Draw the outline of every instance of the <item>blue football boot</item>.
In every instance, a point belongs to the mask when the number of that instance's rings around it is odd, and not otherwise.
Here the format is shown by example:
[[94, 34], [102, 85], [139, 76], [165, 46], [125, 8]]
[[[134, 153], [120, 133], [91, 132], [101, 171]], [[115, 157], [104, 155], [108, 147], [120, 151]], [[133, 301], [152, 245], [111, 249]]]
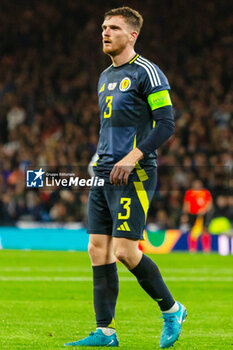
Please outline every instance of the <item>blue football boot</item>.
[[95, 332], [91, 332], [88, 337], [85, 338], [75, 342], [72, 342], [64, 344], [66, 346], [93, 346], [112, 347], [118, 347], [119, 345], [119, 341], [118, 341], [116, 333], [115, 333], [110, 336], [105, 336], [101, 329], [97, 329]]
[[177, 303], [180, 309], [176, 312], [172, 313], [162, 313], [163, 323], [163, 327], [161, 336], [160, 341], [160, 348], [168, 348], [172, 346], [178, 339], [181, 332], [182, 324], [187, 316], [187, 312], [185, 307], [181, 304], [178, 301]]

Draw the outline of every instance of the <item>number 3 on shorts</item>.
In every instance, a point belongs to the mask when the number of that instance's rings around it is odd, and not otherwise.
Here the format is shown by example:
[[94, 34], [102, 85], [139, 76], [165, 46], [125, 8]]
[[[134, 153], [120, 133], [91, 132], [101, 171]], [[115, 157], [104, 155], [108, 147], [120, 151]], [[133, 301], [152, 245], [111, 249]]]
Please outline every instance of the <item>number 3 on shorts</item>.
[[126, 211], [125, 215], [123, 215], [120, 213], [118, 213], [118, 219], [127, 220], [130, 216], [130, 210], [131, 198], [127, 198], [123, 197], [120, 200], [120, 204], [123, 204], [123, 209], [127, 210]]

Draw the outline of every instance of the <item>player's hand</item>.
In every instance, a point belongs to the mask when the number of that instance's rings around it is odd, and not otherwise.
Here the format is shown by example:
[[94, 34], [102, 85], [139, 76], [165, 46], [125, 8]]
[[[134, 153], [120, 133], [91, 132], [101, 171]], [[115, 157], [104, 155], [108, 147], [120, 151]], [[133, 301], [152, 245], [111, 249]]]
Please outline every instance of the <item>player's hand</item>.
[[114, 166], [110, 174], [110, 183], [116, 185], [122, 185], [122, 183], [127, 184], [128, 182], [128, 178], [130, 174], [135, 167], [137, 162], [141, 159], [143, 158], [143, 153], [137, 148], [134, 149], [134, 150], [127, 154], [124, 158], [114, 165]]

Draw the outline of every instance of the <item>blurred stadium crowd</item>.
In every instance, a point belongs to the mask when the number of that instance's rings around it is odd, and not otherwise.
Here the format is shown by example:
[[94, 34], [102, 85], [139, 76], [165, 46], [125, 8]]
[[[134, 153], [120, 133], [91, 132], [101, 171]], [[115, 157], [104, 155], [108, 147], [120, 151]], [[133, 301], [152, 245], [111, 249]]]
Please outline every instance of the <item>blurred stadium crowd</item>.
[[[0, 157], [0, 224], [13, 223], [18, 220], [51, 221], [67, 222], [85, 220], [87, 193], [63, 191], [25, 191], [25, 167], [29, 165], [43, 166], [76, 165], [87, 165], [95, 152], [98, 139], [99, 122], [96, 89], [99, 74], [110, 64], [109, 58], [104, 56], [101, 47], [101, 27], [104, 11], [124, 3], [108, 0], [87, 2], [83, 0], [51, 1], [45, 0], [28, 2], [23, 0], [17, 2], [1, 1], [0, 8]], [[184, 195], [195, 178], [199, 178], [212, 195], [214, 200], [215, 216], [219, 211], [233, 220], [232, 170], [233, 164], [233, 81], [230, 73], [233, 69], [232, 51], [233, 43], [233, 15], [231, 2], [217, 0], [195, 1], [178, 0], [174, 2], [167, 0], [160, 1], [158, 7], [153, 0], [136, 1], [126, 3], [141, 12], [144, 18], [144, 27], [136, 45], [137, 52], [157, 63], [165, 72], [172, 88], [171, 94], [176, 118], [176, 135], [158, 151], [158, 160], [160, 167], [158, 190], [149, 213], [149, 220], [158, 223], [161, 228], [179, 227]]]

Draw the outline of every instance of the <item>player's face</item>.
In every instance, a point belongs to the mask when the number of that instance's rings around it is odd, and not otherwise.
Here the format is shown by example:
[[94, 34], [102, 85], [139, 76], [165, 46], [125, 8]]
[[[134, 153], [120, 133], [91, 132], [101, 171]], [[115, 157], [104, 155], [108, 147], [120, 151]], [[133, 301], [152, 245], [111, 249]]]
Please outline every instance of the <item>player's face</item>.
[[111, 17], [107, 17], [104, 21], [102, 25], [102, 36], [103, 48], [103, 52], [111, 56], [116, 56], [120, 54], [129, 45], [134, 44], [134, 38], [132, 34], [132, 29], [125, 21], [124, 17], [120, 16], [113, 16]]

